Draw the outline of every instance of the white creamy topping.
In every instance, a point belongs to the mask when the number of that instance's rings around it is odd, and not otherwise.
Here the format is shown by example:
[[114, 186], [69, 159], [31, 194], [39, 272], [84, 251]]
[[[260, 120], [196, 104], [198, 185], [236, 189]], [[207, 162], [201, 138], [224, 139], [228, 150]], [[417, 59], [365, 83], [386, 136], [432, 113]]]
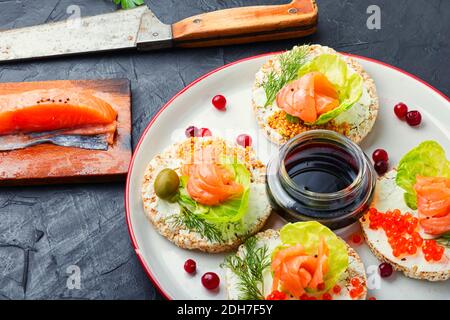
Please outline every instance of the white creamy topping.
[[359, 124], [368, 119], [370, 112], [369, 107], [371, 103], [371, 99], [366, 87], [364, 85], [362, 95], [358, 102], [353, 105], [350, 109], [338, 115], [333, 121], [338, 124], [347, 123], [352, 127], [359, 126]]
[[255, 89], [253, 93], [253, 102], [259, 106], [264, 106], [267, 101], [267, 99], [265, 91], [263, 87], [259, 87]]

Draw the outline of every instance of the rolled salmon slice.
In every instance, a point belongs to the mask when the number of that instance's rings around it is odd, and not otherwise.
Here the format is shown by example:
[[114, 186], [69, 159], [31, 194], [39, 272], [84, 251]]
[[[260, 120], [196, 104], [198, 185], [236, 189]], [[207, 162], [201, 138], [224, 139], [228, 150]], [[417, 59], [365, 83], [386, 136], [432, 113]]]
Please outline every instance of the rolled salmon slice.
[[433, 235], [440, 235], [449, 231], [450, 231], [450, 179], [443, 177], [427, 177], [417, 176], [414, 188], [416, 192], [418, 209], [420, 224], [426, 233]]
[[302, 245], [298, 244], [287, 248], [281, 249], [275, 253], [272, 259], [271, 268], [274, 274], [272, 286], [272, 291], [279, 290], [280, 286], [294, 296], [298, 298], [305, 293], [306, 288], [317, 290], [319, 284], [324, 283], [324, 276], [328, 271], [328, 260], [329, 250], [324, 239], [321, 237], [317, 255], [308, 255], [305, 251]]
[[109, 103], [82, 90], [51, 89], [49, 90], [35, 90], [26, 92], [19, 94], [12, 94], [0, 96], [0, 135], [18, 133], [41, 132], [76, 128], [97, 125], [106, 125], [111, 124], [117, 119], [117, 113]]
[[315, 122], [319, 116], [332, 110], [339, 106], [339, 99], [338, 94], [332, 83], [327, 79], [325, 75], [319, 72], [310, 72], [299, 79], [291, 82], [282, 88], [277, 95], [276, 99], [278, 107], [282, 109], [290, 115], [295, 116], [308, 123]]
[[201, 157], [196, 156], [195, 163], [184, 164], [181, 169], [182, 174], [188, 177], [187, 190], [189, 194], [194, 200], [203, 205], [214, 206], [218, 205], [236, 196], [241, 195], [244, 190], [243, 186], [235, 181], [235, 176], [226, 168], [217, 162], [216, 150], [212, 147], [206, 147], [201, 150]]

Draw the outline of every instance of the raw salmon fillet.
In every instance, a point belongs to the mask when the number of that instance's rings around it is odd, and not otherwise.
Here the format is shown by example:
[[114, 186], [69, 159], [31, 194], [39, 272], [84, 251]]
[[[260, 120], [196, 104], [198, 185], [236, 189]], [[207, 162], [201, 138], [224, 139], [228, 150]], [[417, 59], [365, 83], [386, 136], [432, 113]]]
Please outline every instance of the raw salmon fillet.
[[114, 123], [117, 117], [117, 113], [109, 103], [84, 91], [78, 90], [52, 89], [50, 90], [35, 90], [26, 92], [19, 94], [12, 94], [0, 96], [0, 135], [11, 134], [16, 133], [39, 132], [86, 127], [96, 125], [108, 125]]

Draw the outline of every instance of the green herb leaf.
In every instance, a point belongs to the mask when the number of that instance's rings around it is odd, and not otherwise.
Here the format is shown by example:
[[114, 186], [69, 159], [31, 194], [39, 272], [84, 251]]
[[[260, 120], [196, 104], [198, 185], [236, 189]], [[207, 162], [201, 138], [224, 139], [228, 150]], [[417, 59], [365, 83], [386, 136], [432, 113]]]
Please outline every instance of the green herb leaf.
[[404, 190], [405, 190], [404, 198], [407, 205], [413, 210], [417, 209], [417, 201], [414, 187], [417, 175], [428, 177], [445, 177], [450, 178], [450, 161], [446, 159], [446, 155], [445, 151], [441, 145], [435, 141], [425, 141], [410, 151], [400, 160], [398, 167], [396, 179], [396, 184]]
[[437, 239], [436, 240], [439, 244], [445, 247], [450, 249], [450, 232], [444, 234]]
[[130, 9], [144, 4], [144, 0], [113, 0], [113, 2], [117, 5], [119, 5], [120, 4], [122, 9]]
[[167, 222], [179, 227], [186, 227], [189, 231], [196, 232], [200, 234], [210, 241], [220, 243], [224, 241], [222, 237], [222, 232], [214, 225], [206, 221], [200, 217], [186, 209], [187, 208], [182, 207], [182, 212], [178, 215], [173, 215], [167, 218]]
[[307, 51], [308, 46], [304, 45], [299, 47], [294, 47], [291, 51], [281, 54], [280, 59], [280, 68], [279, 72], [271, 71], [268, 75], [265, 81], [262, 85], [265, 91], [267, 100], [265, 105], [266, 107], [270, 105], [275, 101], [277, 93], [288, 83], [298, 77], [298, 72], [303, 65], [304, 65], [306, 61]]
[[298, 117], [290, 115], [291, 114], [286, 113], [286, 120], [291, 123], [296, 124], [297, 124], [301, 121], [300, 120]]
[[238, 256], [237, 254], [228, 256], [222, 265], [222, 267], [227, 267], [239, 277], [238, 289], [241, 294], [239, 298], [241, 300], [264, 300], [265, 298], [263, 293], [264, 283], [264, 279], [263, 274], [264, 270], [270, 266], [271, 262], [270, 256], [268, 252], [268, 248], [266, 245], [259, 247], [257, 245], [257, 237], [251, 237], [245, 242], [244, 246], [245, 248], [243, 257]]
[[337, 90], [339, 94], [339, 106], [330, 111], [323, 114], [313, 123], [307, 123], [311, 125], [322, 125], [330, 121], [335, 118], [340, 114], [348, 110], [361, 98], [363, 91], [363, 78], [357, 73], [352, 73], [346, 62], [339, 56], [335, 54], [323, 54], [316, 57], [301, 68], [298, 73], [298, 77], [301, 77], [311, 72], [317, 71], [325, 75]]

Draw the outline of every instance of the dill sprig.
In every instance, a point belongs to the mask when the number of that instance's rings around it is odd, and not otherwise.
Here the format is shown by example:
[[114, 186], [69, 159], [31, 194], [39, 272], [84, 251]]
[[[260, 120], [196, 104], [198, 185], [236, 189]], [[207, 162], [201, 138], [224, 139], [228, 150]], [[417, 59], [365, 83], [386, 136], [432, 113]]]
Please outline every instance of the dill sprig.
[[290, 51], [289, 51], [280, 55], [280, 68], [279, 72], [272, 70], [268, 75], [264, 83], [262, 84], [266, 94], [267, 101], [265, 106], [271, 105], [275, 99], [278, 92], [288, 83], [293, 80], [297, 78], [298, 72], [300, 68], [304, 65], [306, 61], [307, 51], [307, 45], [304, 46], [296, 47]]
[[450, 232], [448, 232], [440, 237], [436, 240], [439, 244], [445, 247], [450, 248]]
[[251, 237], [244, 244], [245, 249], [244, 258], [237, 255], [231, 255], [226, 258], [222, 266], [228, 268], [239, 277], [238, 289], [242, 295], [238, 299], [245, 300], [264, 300], [263, 290], [264, 286], [263, 272], [271, 263], [267, 245], [257, 248], [257, 241], [256, 237]]
[[202, 218], [183, 207], [181, 213], [177, 215], [173, 215], [167, 218], [167, 221], [177, 227], [186, 227], [190, 231], [199, 233], [207, 239], [212, 242], [218, 242], [220, 243], [224, 241], [222, 236], [222, 232], [214, 225], [208, 222]]

